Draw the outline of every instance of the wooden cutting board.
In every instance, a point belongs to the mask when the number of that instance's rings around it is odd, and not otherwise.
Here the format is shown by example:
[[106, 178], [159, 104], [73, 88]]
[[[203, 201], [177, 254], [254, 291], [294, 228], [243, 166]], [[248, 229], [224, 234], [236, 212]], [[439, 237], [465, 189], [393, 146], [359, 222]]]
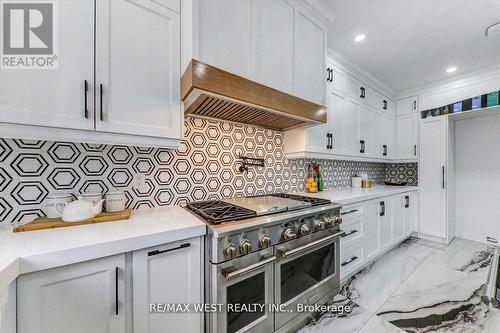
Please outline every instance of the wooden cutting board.
[[71, 226], [100, 223], [122, 220], [126, 220], [129, 219], [133, 211], [129, 208], [122, 211], [116, 212], [104, 212], [99, 214], [93, 218], [87, 220], [76, 222], [63, 222], [61, 218], [56, 218], [38, 217], [33, 221], [13, 229], [14, 232], [21, 232], [54, 228], [69, 227]]

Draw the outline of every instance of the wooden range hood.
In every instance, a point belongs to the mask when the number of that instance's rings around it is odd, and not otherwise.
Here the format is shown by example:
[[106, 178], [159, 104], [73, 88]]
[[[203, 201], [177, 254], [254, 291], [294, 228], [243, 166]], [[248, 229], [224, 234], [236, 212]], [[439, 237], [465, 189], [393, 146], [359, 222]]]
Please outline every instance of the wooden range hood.
[[185, 109], [185, 114], [214, 118], [241, 123], [254, 125], [281, 131], [292, 128], [327, 122], [327, 113], [325, 107], [299, 98], [255, 82], [245, 78], [192, 59], [181, 79], [181, 94]]

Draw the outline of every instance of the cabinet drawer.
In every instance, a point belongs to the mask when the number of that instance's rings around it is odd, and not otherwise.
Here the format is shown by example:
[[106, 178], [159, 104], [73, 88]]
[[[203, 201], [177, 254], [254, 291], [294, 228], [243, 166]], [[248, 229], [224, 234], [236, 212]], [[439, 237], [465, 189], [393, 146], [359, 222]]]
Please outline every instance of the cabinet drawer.
[[351, 272], [358, 267], [362, 263], [363, 257], [363, 245], [360, 241], [356, 246], [349, 247], [341, 250], [340, 260], [340, 264], [341, 276], [345, 276], [347, 274]]
[[356, 240], [362, 238], [363, 234], [363, 225], [362, 216], [357, 217], [357, 218], [350, 220], [348, 225], [344, 225], [343, 224], [342, 229], [345, 233], [345, 234], [341, 236], [341, 246], [346, 246], [353, 243]]
[[363, 215], [363, 207], [360, 205], [351, 205], [353, 206], [348, 206], [341, 208], [342, 226], [343, 228], [348, 225], [359, 217]]

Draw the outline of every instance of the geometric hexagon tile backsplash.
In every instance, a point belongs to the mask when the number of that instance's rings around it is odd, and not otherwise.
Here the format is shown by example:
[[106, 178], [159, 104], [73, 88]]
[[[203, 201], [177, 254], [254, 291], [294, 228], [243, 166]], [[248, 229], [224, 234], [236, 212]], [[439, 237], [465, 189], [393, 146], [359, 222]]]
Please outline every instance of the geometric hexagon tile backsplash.
[[[49, 193], [62, 192], [77, 195], [84, 192], [94, 191], [105, 192], [114, 188], [126, 191], [128, 207], [137, 209], [176, 204], [185, 201], [201, 200], [280, 192], [296, 192], [304, 190], [303, 181], [307, 175], [307, 167], [311, 159], [285, 159], [283, 151], [283, 136], [280, 132], [249, 126], [191, 117], [185, 118], [185, 135], [180, 148], [176, 150], [157, 148], [133, 147], [10, 139], [0, 139], [0, 223], [25, 222], [43, 214], [41, 205]], [[376, 183], [391, 178], [417, 184], [417, 163], [392, 164], [329, 160], [314, 160], [321, 164], [326, 188], [350, 187], [350, 177], [360, 172], [367, 172]], [[250, 168], [247, 173], [239, 173], [238, 159], [240, 155], [263, 158], [266, 167]]]

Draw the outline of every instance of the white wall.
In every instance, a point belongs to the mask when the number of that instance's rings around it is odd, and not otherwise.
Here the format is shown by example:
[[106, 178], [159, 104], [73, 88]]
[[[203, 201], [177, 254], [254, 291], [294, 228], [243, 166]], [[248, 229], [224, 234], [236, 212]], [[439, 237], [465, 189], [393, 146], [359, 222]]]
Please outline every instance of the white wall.
[[500, 115], [457, 121], [455, 125], [455, 194], [456, 236], [462, 238], [483, 242], [486, 242], [486, 236], [495, 237], [500, 243]]

